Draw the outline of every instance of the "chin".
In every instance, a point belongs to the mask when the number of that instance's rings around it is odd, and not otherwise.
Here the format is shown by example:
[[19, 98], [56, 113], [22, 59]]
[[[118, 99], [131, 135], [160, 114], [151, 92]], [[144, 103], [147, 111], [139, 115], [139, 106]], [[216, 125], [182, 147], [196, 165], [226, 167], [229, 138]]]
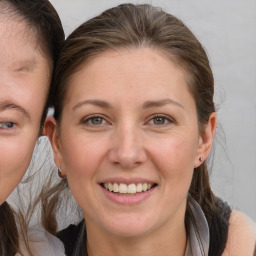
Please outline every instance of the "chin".
[[107, 230], [107, 232], [119, 237], [128, 238], [138, 237], [142, 236], [153, 230], [152, 221], [148, 221], [145, 219], [138, 218], [132, 217], [127, 216], [126, 218], [121, 218], [123, 219], [119, 221], [115, 221], [106, 223], [108, 225], [105, 225], [105, 230]]

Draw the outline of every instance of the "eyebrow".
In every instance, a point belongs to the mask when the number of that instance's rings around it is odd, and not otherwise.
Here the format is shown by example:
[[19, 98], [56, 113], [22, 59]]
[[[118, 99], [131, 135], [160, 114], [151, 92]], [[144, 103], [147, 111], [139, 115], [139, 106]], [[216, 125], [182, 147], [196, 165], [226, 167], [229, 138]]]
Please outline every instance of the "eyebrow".
[[109, 108], [107, 109], [111, 108], [111, 105], [110, 104], [106, 102], [101, 100], [96, 100], [96, 99], [94, 100], [86, 100], [78, 102], [72, 109], [73, 111], [82, 106], [85, 105], [89, 104], [103, 108]]
[[31, 120], [29, 113], [23, 108], [20, 106], [11, 102], [0, 102], [0, 111], [2, 111], [10, 109], [16, 110], [23, 114], [25, 116], [30, 120]]
[[143, 109], [145, 109], [153, 107], [159, 107], [169, 104], [175, 105], [184, 109], [184, 106], [176, 101], [175, 101], [171, 99], [161, 99], [163, 100], [151, 101], [146, 101], [143, 105]]
[[[153, 107], [160, 107], [168, 104], [172, 104], [182, 108], [183, 110], [184, 108], [184, 106], [177, 102], [171, 99], [161, 99], [163, 100], [151, 101], [147, 101], [143, 104], [142, 108], [145, 109]], [[113, 107], [108, 103], [104, 101], [94, 99], [96, 100], [86, 100], [78, 102], [72, 109], [74, 111], [78, 108], [82, 107], [81, 106], [89, 104], [103, 108], [107, 108], [109, 109]]]

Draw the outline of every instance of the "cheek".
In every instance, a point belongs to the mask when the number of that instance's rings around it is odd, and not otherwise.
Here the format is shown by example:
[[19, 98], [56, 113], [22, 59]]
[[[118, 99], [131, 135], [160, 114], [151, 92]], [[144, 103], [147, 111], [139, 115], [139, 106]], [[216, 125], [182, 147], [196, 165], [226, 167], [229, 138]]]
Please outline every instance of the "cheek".
[[[18, 184], [24, 175], [30, 163], [35, 143], [35, 140], [22, 139], [16, 140], [9, 139], [6, 143], [2, 141], [0, 145], [0, 194], [2, 203], [6, 199]], [[22, 144], [22, 149], [21, 147]]]
[[88, 140], [88, 136], [79, 136], [79, 135], [71, 137], [72, 136], [65, 136], [65, 133], [62, 133], [61, 149], [62, 153], [62, 157], [65, 170], [67, 174], [71, 178], [78, 178], [84, 176], [93, 176], [96, 171], [97, 167], [101, 161], [103, 153], [102, 143], [99, 143], [99, 141]]
[[163, 209], [167, 209], [166, 211], [162, 211], [164, 215], [169, 216], [169, 214], [175, 214], [177, 211], [177, 209], [183, 209], [184, 207], [191, 182], [194, 169], [193, 167], [194, 161], [194, 147], [192, 144], [188, 144], [186, 140], [181, 138], [177, 139], [173, 140], [166, 140], [154, 147], [154, 152], [151, 151], [151, 158], [155, 168], [158, 172], [160, 183], [159, 188], [162, 194], [162, 200], [158, 202], [156, 208]]
[[156, 145], [152, 145], [150, 152], [151, 152], [151, 158], [156, 167], [159, 169], [160, 174], [166, 182], [172, 186], [177, 188], [187, 186], [185, 187], [189, 187], [191, 180], [194, 168], [194, 162], [196, 151], [196, 142], [189, 140], [187, 136], [174, 136], [173, 138], [160, 141]]
[[[12, 166], [13, 168], [18, 170], [25, 166], [27, 167], [29, 165], [33, 151], [36, 141], [36, 136], [33, 137], [35, 138], [29, 137], [28, 135], [21, 138], [13, 139], [9, 139], [5, 140], [0, 143], [0, 150], [1, 154], [0, 159], [0, 165], [6, 164], [7, 165], [11, 167]], [[2, 167], [1, 170], [2, 172]]]
[[75, 138], [65, 137], [64, 132], [62, 138], [70, 138], [61, 141], [62, 155], [62, 164], [61, 168], [65, 170], [69, 186], [75, 199], [83, 211], [88, 209], [88, 207], [93, 209], [93, 203], [95, 196], [95, 180], [98, 173], [99, 167], [102, 157], [102, 153], [101, 152], [102, 148], [98, 147], [98, 143], [90, 143], [86, 140], [82, 138], [76, 137]]

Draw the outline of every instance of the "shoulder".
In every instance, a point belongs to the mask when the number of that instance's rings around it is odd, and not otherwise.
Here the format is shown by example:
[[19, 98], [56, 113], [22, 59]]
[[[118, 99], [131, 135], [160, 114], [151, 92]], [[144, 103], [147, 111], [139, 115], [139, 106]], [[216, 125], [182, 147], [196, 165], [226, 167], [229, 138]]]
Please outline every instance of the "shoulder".
[[225, 250], [224, 251], [222, 255], [223, 256], [231, 256], [229, 255], [238, 256], [242, 255], [247, 256], [252, 256], [255, 247], [256, 239], [256, 224], [247, 216], [241, 212], [234, 210], [233, 210], [230, 217], [229, 224], [228, 237]]
[[83, 225], [83, 221], [76, 225], [72, 224], [70, 225], [66, 228], [62, 230], [57, 233], [57, 236], [64, 244], [67, 243], [73, 244], [77, 239], [77, 236], [78, 238], [80, 232]]
[[57, 236], [62, 242], [64, 244], [65, 250], [66, 255], [72, 255], [77, 242], [78, 242], [78, 238], [79, 238], [84, 226], [84, 220], [77, 225], [70, 225], [66, 228], [58, 232]]

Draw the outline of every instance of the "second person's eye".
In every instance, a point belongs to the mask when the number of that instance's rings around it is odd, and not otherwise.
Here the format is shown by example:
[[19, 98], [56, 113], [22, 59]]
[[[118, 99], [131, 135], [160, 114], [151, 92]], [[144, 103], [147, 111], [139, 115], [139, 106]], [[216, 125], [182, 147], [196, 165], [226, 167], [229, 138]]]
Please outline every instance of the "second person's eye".
[[12, 122], [0, 122], [0, 129], [9, 129], [14, 127], [16, 125]]

